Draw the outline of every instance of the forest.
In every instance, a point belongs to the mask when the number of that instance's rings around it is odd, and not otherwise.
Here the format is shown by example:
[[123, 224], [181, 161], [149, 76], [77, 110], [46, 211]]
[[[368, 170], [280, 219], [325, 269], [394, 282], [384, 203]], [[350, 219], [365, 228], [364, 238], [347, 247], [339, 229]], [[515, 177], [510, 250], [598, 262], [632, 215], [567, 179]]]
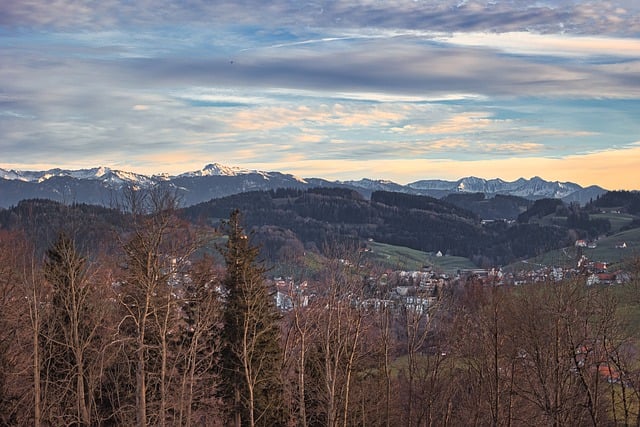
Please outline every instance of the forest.
[[[185, 208], [182, 215], [191, 221], [212, 224], [225, 217], [231, 209], [238, 207], [243, 211], [247, 227], [265, 230], [258, 238], [268, 252], [267, 257], [276, 259], [281, 242], [280, 236], [268, 233], [276, 228], [287, 230], [303, 245], [320, 248], [326, 241], [361, 241], [371, 238], [377, 241], [424, 251], [471, 258], [478, 266], [487, 267], [506, 265], [518, 259], [533, 257], [554, 249], [571, 246], [577, 238], [594, 239], [609, 232], [611, 226], [608, 220], [591, 218], [590, 214], [598, 210], [598, 206], [572, 204], [566, 205], [559, 199], [542, 199], [534, 202], [511, 196], [499, 196], [487, 201], [483, 194], [463, 194], [443, 199], [382, 191], [373, 192], [369, 200], [353, 190], [336, 188], [317, 188], [308, 190], [286, 189], [243, 193], [210, 201]], [[492, 213], [500, 219], [484, 222], [478, 213]], [[553, 221], [541, 221], [547, 215], [555, 217]]]
[[[291, 308], [279, 311], [253, 233], [245, 230], [243, 210], [230, 210], [218, 229], [184, 220], [172, 193], [131, 191], [120, 214], [99, 222], [99, 208], [82, 207], [83, 215], [94, 216], [96, 228], [86, 227], [80, 240], [78, 211], [56, 204], [68, 220], [48, 223], [36, 204], [29, 205], [32, 221], [21, 220], [22, 228], [0, 229], [0, 425], [72, 426], [382, 426], [637, 425], [640, 421], [640, 261], [635, 261], [629, 283], [609, 287], [586, 286], [583, 278], [510, 287], [479, 281], [474, 276], [439, 290], [426, 309], [388, 303], [395, 284], [378, 285], [387, 273], [360, 261], [357, 247], [344, 242], [323, 246], [320, 271], [304, 289], [292, 285], [287, 291]], [[43, 250], [33, 238], [46, 230], [52, 238]], [[315, 192], [304, 197], [323, 197]], [[40, 226], [38, 234], [28, 227]]]

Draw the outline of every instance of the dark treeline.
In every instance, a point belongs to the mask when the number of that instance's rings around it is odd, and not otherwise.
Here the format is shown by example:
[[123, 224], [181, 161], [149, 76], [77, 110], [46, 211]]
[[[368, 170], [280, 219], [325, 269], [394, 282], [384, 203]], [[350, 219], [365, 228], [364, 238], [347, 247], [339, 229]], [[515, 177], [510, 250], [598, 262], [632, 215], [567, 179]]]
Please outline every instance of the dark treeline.
[[[637, 267], [630, 283], [616, 287], [586, 287], [583, 280], [504, 287], [474, 278], [440, 289], [421, 302], [391, 298], [395, 283], [379, 281], [383, 273], [358, 261], [358, 248], [326, 247], [321, 272], [313, 282], [280, 290], [289, 301], [288, 311], [278, 311], [251, 233], [245, 233], [241, 213], [233, 209], [220, 226], [221, 240], [211, 229], [192, 226], [177, 215], [176, 200], [170, 193], [132, 193], [126, 205], [127, 227], [113, 227], [109, 252], [98, 248], [107, 238], [81, 248], [76, 242], [73, 227], [62, 227], [40, 256], [25, 232], [0, 230], [0, 425], [73, 426], [192, 426], [401, 426], [520, 425], [636, 425], [640, 420], [639, 330], [631, 321], [640, 311], [640, 280]], [[220, 263], [201, 249], [213, 239], [219, 240]], [[273, 199], [273, 205], [299, 202], [301, 194]], [[325, 192], [303, 193], [306, 198], [327, 197]], [[348, 194], [355, 207], [364, 201]]]
[[[185, 208], [184, 215], [191, 220], [214, 224], [234, 207], [242, 209], [248, 227], [265, 230], [265, 226], [288, 230], [295, 235], [302, 245], [320, 247], [328, 241], [374, 239], [381, 242], [432, 252], [440, 251], [446, 254], [466, 257], [478, 261], [479, 265], [503, 265], [523, 257], [532, 257], [547, 251], [572, 244], [576, 236], [594, 238], [609, 231], [610, 225], [607, 220], [590, 218], [587, 210], [576, 204], [567, 206], [558, 199], [545, 199], [522, 205], [519, 198], [495, 196], [492, 206], [502, 202], [512, 210], [522, 210], [524, 205], [531, 205], [518, 218], [517, 224], [500, 221], [482, 224], [479, 216], [457, 205], [467, 197], [479, 201], [483, 198], [478, 195], [450, 197], [451, 203], [429, 197], [379, 191], [372, 194], [369, 201], [352, 190], [323, 188], [310, 190], [284, 190], [244, 193]], [[562, 220], [546, 223], [539, 220], [548, 215], [555, 215]], [[263, 234], [263, 241], [268, 242], [270, 237]]]
[[640, 193], [636, 191], [610, 191], [600, 196], [589, 204], [596, 208], [616, 208], [624, 212], [632, 214], [640, 214]]
[[488, 199], [484, 193], [454, 193], [445, 196], [442, 200], [471, 211], [481, 218], [490, 220], [509, 219], [515, 219], [523, 212], [527, 210], [533, 203], [532, 201], [521, 197], [509, 195], [503, 195], [497, 194]]

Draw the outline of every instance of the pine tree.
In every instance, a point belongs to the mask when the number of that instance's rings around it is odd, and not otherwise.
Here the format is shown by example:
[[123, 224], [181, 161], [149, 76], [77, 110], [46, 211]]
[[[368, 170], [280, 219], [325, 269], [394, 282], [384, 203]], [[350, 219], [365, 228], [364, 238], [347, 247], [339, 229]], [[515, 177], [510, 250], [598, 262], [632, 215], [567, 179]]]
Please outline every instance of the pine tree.
[[89, 373], [89, 350], [93, 341], [96, 324], [92, 322], [92, 309], [90, 301], [91, 288], [87, 282], [87, 271], [86, 260], [78, 251], [73, 240], [62, 232], [53, 246], [47, 251], [43, 274], [52, 287], [52, 297], [50, 313], [46, 321], [46, 329], [43, 339], [44, 357], [42, 361], [44, 368], [44, 377], [50, 405], [58, 408], [58, 416], [66, 419], [65, 423], [80, 425], [90, 425], [91, 401], [91, 390], [87, 390]]
[[232, 423], [236, 426], [275, 426], [284, 424], [281, 407], [282, 389], [280, 375], [282, 352], [279, 343], [278, 312], [273, 298], [264, 280], [265, 269], [256, 259], [260, 249], [250, 244], [249, 239], [240, 224], [240, 212], [236, 209], [225, 224], [228, 235], [226, 246], [219, 248], [226, 262], [226, 273], [223, 283], [226, 296], [223, 319], [224, 323], [222, 334], [221, 374], [223, 381], [223, 397], [227, 402]]

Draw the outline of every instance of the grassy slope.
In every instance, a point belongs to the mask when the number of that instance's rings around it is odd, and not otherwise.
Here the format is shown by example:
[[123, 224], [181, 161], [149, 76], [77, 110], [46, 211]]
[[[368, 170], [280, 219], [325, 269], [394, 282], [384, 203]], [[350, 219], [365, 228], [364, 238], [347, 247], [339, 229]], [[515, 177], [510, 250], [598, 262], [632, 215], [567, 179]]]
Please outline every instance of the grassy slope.
[[[611, 264], [620, 263], [631, 258], [640, 256], [640, 228], [636, 228], [598, 239], [596, 248], [582, 248], [582, 254], [591, 260], [596, 261], [603, 261]], [[575, 266], [578, 256], [578, 249], [574, 247], [569, 247], [548, 252], [532, 259], [528, 260], [529, 265], [562, 266]], [[524, 266], [519, 262], [509, 266], [518, 269]], [[615, 247], [624, 242], [628, 246], [623, 249]]]
[[376, 242], [368, 242], [367, 246], [372, 251], [367, 253], [368, 259], [387, 268], [413, 270], [419, 270], [425, 265], [432, 266], [434, 270], [449, 273], [455, 273], [458, 269], [475, 268], [474, 264], [467, 258], [451, 256], [447, 256], [437, 257], [433, 254], [428, 253], [404, 247], [395, 246]]
[[632, 220], [637, 218], [636, 216], [628, 214], [620, 213], [622, 214], [606, 213], [600, 214], [591, 214], [590, 217], [592, 219], [605, 219], [610, 221], [611, 225], [611, 232], [617, 232], [624, 226], [629, 224]]

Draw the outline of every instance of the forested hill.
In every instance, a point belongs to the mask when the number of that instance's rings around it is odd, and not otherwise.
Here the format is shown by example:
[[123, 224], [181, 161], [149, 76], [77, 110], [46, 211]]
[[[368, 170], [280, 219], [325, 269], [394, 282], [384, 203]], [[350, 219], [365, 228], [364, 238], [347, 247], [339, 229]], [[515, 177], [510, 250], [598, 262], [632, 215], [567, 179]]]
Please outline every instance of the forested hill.
[[[358, 192], [347, 188], [313, 188], [308, 190], [286, 189], [242, 193], [183, 208], [179, 213], [189, 222], [215, 227], [235, 209], [240, 209], [244, 226], [251, 230], [263, 249], [263, 256], [273, 263], [308, 251], [321, 250], [325, 245], [345, 241], [360, 244], [371, 238], [379, 242], [430, 252], [467, 257], [478, 265], [486, 266], [505, 265], [517, 259], [535, 256], [553, 249], [573, 245], [576, 239], [595, 239], [601, 236], [639, 226], [636, 210], [637, 194], [611, 193], [584, 207], [574, 204], [567, 205], [556, 199], [542, 199], [532, 203], [518, 198], [508, 197], [493, 198], [489, 203], [480, 195], [443, 199], [376, 190], [368, 200]], [[113, 243], [113, 231], [128, 229], [127, 216], [117, 210], [83, 204], [66, 205], [48, 200], [36, 199], [21, 202], [13, 208], [0, 210], [0, 229], [23, 229], [39, 247], [47, 247], [61, 230], [71, 229], [81, 245], [106, 246]], [[458, 205], [469, 206], [473, 211], [499, 205], [515, 213], [524, 210], [524, 202], [531, 205], [518, 216], [518, 221], [491, 221]]]
[[596, 208], [609, 209], [615, 209], [636, 215], [640, 214], [640, 192], [622, 191], [610, 191], [596, 198], [590, 205]]
[[74, 238], [81, 249], [94, 253], [98, 251], [111, 251], [118, 243], [114, 238], [115, 234], [130, 227], [130, 217], [118, 210], [90, 204], [76, 204], [66, 205], [59, 202], [45, 199], [30, 199], [21, 201], [15, 206], [9, 209], [0, 209], [0, 229], [24, 231], [25, 235], [33, 244], [35, 248], [40, 254], [53, 243], [61, 232], [66, 233]]
[[245, 193], [211, 201], [186, 208], [183, 215], [191, 221], [199, 221], [214, 225], [221, 219], [227, 218], [233, 209], [241, 209], [246, 227], [254, 229], [269, 255], [273, 257], [282, 249], [282, 245], [316, 247], [343, 239], [362, 241], [370, 238], [382, 242], [432, 252], [468, 257], [479, 263], [504, 264], [516, 258], [532, 256], [569, 243], [567, 229], [537, 224], [507, 224], [503, 222], [482, 225], [478, 216], [453, 204], [435, 198], [380, 191], [373, 193], [370, 200], [366, 200], [357, 192], [347, 189], [316, 188], [307, 190], [282, 190]]
[[484, 193], [454, 193], [446, 196], [441, 200], [469, 210], [473, 212], [483, 219], [488, 220], [507, 219], [511, 220], [515, 219], [529, 208], [534, 202], [531, 200], [521, 197], [509, 195], [502, 195], [498, 194], [488, 198]]

